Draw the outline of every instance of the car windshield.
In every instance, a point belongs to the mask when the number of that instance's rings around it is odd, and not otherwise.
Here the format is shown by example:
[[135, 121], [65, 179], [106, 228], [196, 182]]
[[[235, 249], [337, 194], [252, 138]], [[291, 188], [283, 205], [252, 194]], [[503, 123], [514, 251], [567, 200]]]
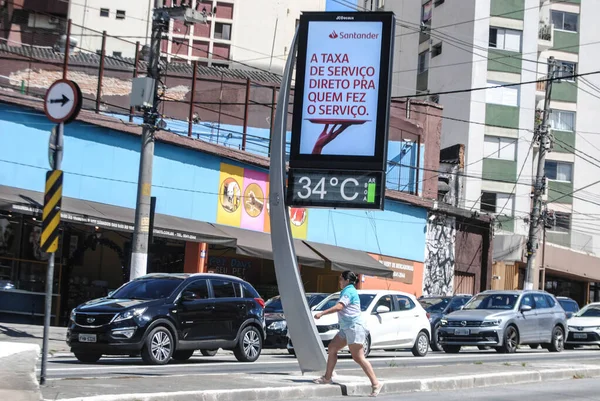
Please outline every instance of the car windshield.
[[566, 312], [577, 312], [579, 309], [577, 304], [576, 303], [576, 302], [569, 300], [559, 300], [560, 305], [561, 305]]
[[[264, 309], [266, 313], [284, 313], [283, 308], [280, 297], [276, 296], [268, 300], [266, 304]], [[307, 302], [310, 308], [316, 305], [322, 301], [325, 297], [325, 295], [318, 295], [314, 296], [310, 295], [306, 295]]]
[[588, 305], [575, 314], [575, 316], [580, 317], [600, 317], [600, 305]]
[[168, 298], [181, 283], [183, 279], [175, 278], [153, 278], [151, 279], [144, 279], [131, 281], [121, 287], [112, 294], [109, 298], [118, 299], [139, 299], [146, 300]]
[[420, 304], [427, 312], [432, 313], [440, 313], [444, 311], [446, 307], [449, 303], [449, 298], [435, 297], [437, 298], [424, 298], [419, 300]]
[[[325, 300], [322, 304], [315, 308], [315, 311], [323, 311], [328, 309], [334, 306], [338, 303], [339, 299], [339, 294], [336, 294]], [[374, 294], [359, 294], [359, 296], [361, 307], [361, 311], [366, 311], [370, 305], [375, 296]]]
[[508, 310], [513, 309], [519, 297], [519, 294], [481, 294], [476, 296], [469, 302], [464, 306], [463, 310], [472, 310], [476, 309], [489, 310], [493, 310], [497, 309]]

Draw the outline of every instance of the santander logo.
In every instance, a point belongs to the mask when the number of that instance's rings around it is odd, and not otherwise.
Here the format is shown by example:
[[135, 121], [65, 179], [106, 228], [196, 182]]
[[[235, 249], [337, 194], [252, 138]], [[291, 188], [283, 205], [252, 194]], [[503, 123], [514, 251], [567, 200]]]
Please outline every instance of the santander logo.
[[338, 39], [336, 38], [345, 39], [378, 39], [380, 35], [379, 33], [350, 33], [340, 32], [340, 34], [338, 34], [334, 29], [328, 36], [332, 39]]

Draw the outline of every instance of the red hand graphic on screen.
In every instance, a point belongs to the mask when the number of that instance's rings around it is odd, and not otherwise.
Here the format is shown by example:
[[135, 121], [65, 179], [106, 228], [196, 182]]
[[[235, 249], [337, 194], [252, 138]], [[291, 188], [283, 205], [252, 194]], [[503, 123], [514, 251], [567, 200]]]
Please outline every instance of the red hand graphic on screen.
[[336, 126], [339, 124], [333, 124], [333, 126], [329, 132], [327, 132], [330, 124], [326, 124], [322, 132], [318, 138], [315, 144], [313, 149], [312, 154], [321, 154], [324, 147], [332, 141], [339, 135], [347, 129], [352, 123], [341, 123], [339, 128], [336, 131]]

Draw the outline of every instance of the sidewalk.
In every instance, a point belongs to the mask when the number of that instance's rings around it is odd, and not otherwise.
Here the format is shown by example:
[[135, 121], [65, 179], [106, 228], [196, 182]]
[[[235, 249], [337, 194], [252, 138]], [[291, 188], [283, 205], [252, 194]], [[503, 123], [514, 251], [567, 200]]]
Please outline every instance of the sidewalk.
[[[133, 373], [124, 371], [123, 376], [72, 380], [52, 380], [41, 390], [45, 400], [80, 401], [127, 401], [142, 400], [146, 401], [185, 400], [219, 401], [284, 400], [315, 398], [328, 399], [345, 395], [369, 395], [371, 386], [360, 369], [339, 370], [333, 385], [316, 385], [311, 382], [317, 375], [306, 375], [269, 372], [246, 374], [192, 374], [164, 376], [141, 377]], [[517, 384], [600, 376], [600, 358], [586, 365], [563, 363], [482, 363], [446, 366], [431, 366], [415, 368], [393, 367], [376, 369], [377, 375], [385, 384], [382, 394], [473, 388], [498, 385]]]
[[34, 369], [39, 355], [39, 346], [32, 344], [14, 343], [0, 342], [0, 400], [21, 401], [37, 401], [42, 399]]
[[[43, 339], [43, 325], [32, 325], [5, 323], [0, 322], [0, 342], [13, 342], [35, 344], [41, 348]], [[50, 355], [61, 353], [70, 352], [65, 340], [67, 328], [63, 327], [58, 327], [50, 326], [49, 345], [48, 347]]]

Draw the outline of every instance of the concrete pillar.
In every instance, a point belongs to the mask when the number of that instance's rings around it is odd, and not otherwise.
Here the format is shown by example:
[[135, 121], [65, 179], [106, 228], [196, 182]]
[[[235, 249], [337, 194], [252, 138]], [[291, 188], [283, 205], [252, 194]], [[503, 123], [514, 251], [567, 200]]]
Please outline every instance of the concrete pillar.
[[184, 267], [184, 273], [201, 273], [206, 272], [206, 264], [208, 253], [208, 245], [205, 243], [190, 242], [186, 242], [185, 248]]

